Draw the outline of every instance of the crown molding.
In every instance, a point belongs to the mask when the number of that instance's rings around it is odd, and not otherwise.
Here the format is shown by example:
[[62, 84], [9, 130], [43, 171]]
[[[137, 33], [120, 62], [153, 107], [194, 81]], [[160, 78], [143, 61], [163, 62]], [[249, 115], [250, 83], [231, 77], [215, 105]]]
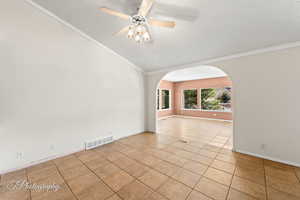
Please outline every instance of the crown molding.
[[146, 71], [140, 67], [136, 65], [129, 60], [119, 54], [101, 43], [87, 34], [72, 25], [59, 17], [50, 11], [48, 10], [36, 3], [31, 0], [26, 0], [24, 1], [41, 11], [43, 13], [51, 17], [60, 23], [66, 26], [72, 30], [78, 33], [83, 37], [88, 40], [103, 48], [122, 59], [132, 66], [133, 69], [147, 76], [152, 75], [159, 73], [164, 73], [176, 70], [202, 65], [206, 65], [222, 61], [243, 57], [254, 55], [286, 49], [300, 46], [300, 41], [273, 46], [272, 46], [265, 48], [258, 49], [246, 52], [235, 54], [227, 56], [210, 59], [207, 60], [197, 61], [190, 63], [183, 64], [170, 66], [165, 68], [151, 71]]
[[232, 59], [244, 57], [261, 54], [271, 52], [287, 49], [291, 48], [298, 47], [300, 46], [300, 41], [297, 41], [297, 42], [281, 44], [282, 45], [271, 46], [266, 48], [258, 49], [246, 52], [231, 55], [222, 57], [215, 58], [207, 60], [199, 61], [194, 62], [180, 65], [175, 65], [167, 67], [162, 69], [150, 71], [146, 71], [144, 74], [148, 76], [160, 73], [164, 73], [176, 70], [187, 68], [194, 67], [202, 65], [207, 65], [222, 61], [230, 60]]
[[122, 59], [125, 61], [135, 70], [142, 73], [143, 74], [145, 74], [145, 71], [140, 67], [134, 64], [124, 57], [120, 55], [111, 49], [101, 43], [92, 37], [82, 31], [66, 21], [56, 15], [52, 12], [36, 3], [31, 0], [25, 0], [25, 2], [26, 2], [33, 7], [38, 9], [39, 10], [43, 13], [59, 22], [60, 23], [66, 26], [72, 30], [80, 34], [81, 36], [97, 45], [103, 48]]

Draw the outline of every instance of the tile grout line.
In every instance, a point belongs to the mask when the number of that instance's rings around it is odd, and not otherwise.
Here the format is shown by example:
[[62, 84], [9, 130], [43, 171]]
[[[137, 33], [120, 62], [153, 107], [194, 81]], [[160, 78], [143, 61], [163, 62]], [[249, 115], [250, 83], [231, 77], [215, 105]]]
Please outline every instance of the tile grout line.
[[[280, 190], [276, 188], [271, 187], [273, 191], [274, 189], [275, 191], [289, 195], [295, 198], [300, 198], [294, 194], [288, 193]], [[271, 200], [270, 198], [269, 200]]]
[[[213, 161], [208, 165], [208, 167], [205, 171], [201, 176], [202, 176], [199, 180], [195, 185], [193, 188], [193, 190], [195, 189], [197, 185], [201, 180], [203, 177], [208, 179], [216, 183], [217, 183], [221, 184], [225, 186], [228, 186], [223, 184], [223, 183], [220, 183], [208, 177], [204, 176], [206, 172], [207, 172], [210, 167], [215, 169], [218, 170], [220, 169], [217, 169], [213, 167], [212, 166], [213, 162], [218, 159], [216, 159], [219, 154], [220, 154], [222, 148], [223, 149], [225, 145], [225, 143], [221, 148], [220, 146], [220, 150], [217, 152], [212, 151], [208, 150], [206, 150], [212, 152], [216, 153], [216, 157], [215, 155], [213, 159], [212, 157]], [[203, 194], [208, 197], [210, 198], [212, 198], [207, 195], [197, 190], [195, 190], [201, 193], [202, 194]], [[225, 173], [229, 174], [231, 174], [222, 170], [219, 171], [221, 171]], [[214, 138], [218, 136], [216, 134], [216, 136]], [[214, 140], [213, 138], [212, 140]], [[230, 190], [230, 187], [229, 188]]]
[[[220, 149], [217, 153], [216, 151], [216, 156], [215, 156], [213, 161], [209, 166], [206, 171], [203, 175], [204, 177], [209, 179], [210, 180], [215, 181], [213, 182], [220, 183], [216, 181], [205, 176], [204, 175], [208, 170], [210, 167], [215, 169], [217, 168], [212, 167], [213, 162], [216, 160], [218, 160], [217, 157], [220, 153], [228, 141], [229, 139], [229, 137], [222, 147], [220, 147]], [[236, 167], [236, 164], [235, 167], [233, 174], [232, 173], [232, 178], [229, 188], [227, 192], [226, 198], [226, 200], [230, 189], [230, 188], [233, 178]], [[219, 171], [226, 172], [224, 173], [231, 174], [222, 170]], [[216, 135], [213, 140], [218, 136]], [[222, 185], [226, 186], [228, 185], [223, 184]], [[218, 168], [217, 170], [219, 170]], [[210, 196], [209, 198], [211, 198]]]
[[[253, 181], [247, 178], [246, 178], [239, 176], [238, 176], [234, 174], [233, 177], [234, 179], [234, 175], [235, 176], [241, 179], [245, 179], [245, 180], [250, 182], [254, 184], [256, 184], [262, 186], [263, 186], [263, 185]], [[258, 197], [256, 197], [251, 194], [245, 192], [238, 189], [233, 188], [235, 190], [239, 191], [239, 192], [251, 197], [255, 199], [258, 199]], [[237, 170], [238, 166], [236, 166], [235, 171]], [[264, 186], [266, 189], [266, 184]], [[232, 188], [231, 186], [229, 187]]]
[[[264, 168], [265, 182], [266, 196], [266, 200], [269, 200], [268, 190], [267, 179], [266, 171], [265, 166], [265, 159], [263, 160], [264, 162]], [[290, 195], [294, 196], [294, 194], [291, 194], [280, 190], [271, 186], [269, 186], [273, 189], [271, 190], [277, 190], [275, 191]], [[300, 180], [297, 175], [295, 171], [295, 167], [293, 165], [293, 170], [295, 173], [297, 179], [298, 177], [299, 181], [300, 183]]]
[[[139, 177], [138, 178], [134, 177], [136, 180], [137, 181], [142, 184], [148, 188], [152, 191], [157, 193], [161, 195], [167, 199], [172, 200], [158, 192], [159, 189], [170, 179], [171, 179], [184, 185], [187, 187], [192, 189], [193, 190], [192, 188], [184, 183], [181, 182], [168, 175], [161, 172], [154, 168], [153, 166], [147, 165], [134, 158], [132, 158], [122, 152], [118, 150], [115, 150], [120, 153], [126, 157], [132, 160], [134, 160], [138, 163], [142, 165], [144, 165], [148, 167], [148, 168], [152, 170], [168, 177], [165, 181], [158, 186], [155, 190], [140, 180], [138, 179], [141, 177], [145, 174], [147, 173], [147, 171], [145, 172]], [[148, 153], [145, 153], [156, 158], [159, 158]], [[160, 159], [162, 161], [167, 162], [167, 161]], [[173, 165], [175, 164], [168, 162], [169, 163]], [[179, 167], [183, 169], [185, 168], [181, 167]]]
[[54, 161], [51, 161], [55, 166], [58, 172], [62, 178], [65, 184], [66, 184], [70, 191], [77, 200], [79, 200], [79, 199], [75, 193], [74, 193], [69, 184], [66, 180], [65, 178], [61, 173], [61, 172], [58, 167]]
[[[187, 197], [188, 199], [188, 197], [193, 190], [195, 190], [196, 185], [200, 182], [203, 177], [207, 178], [204, 175], [207, 171], [213, 162], [211, 162], [210, 165], [206, 165], [208, 166], [204, 173], [200, 176], [202, 176], [199, 180], [194, 186], [195, 187], [191, 187], [177, 180], [170, 176], [163, 173], [162, 173], [151, 166], [148, 168], [150, 168], [158, 172], [167, 176], [173, 180], [182, 184], [192, 189], [192, 190]], [[218, 183], [228, 187], [229, 188], [227, 194], [228, 195], [230, 189], [231, 183], [230, 186], [217, 182], [215, 180], [208, 178], [209, 180], [214, 181], [216, 183]], [[221, 147], [217, 154], [213, 160], [213, 161], [216, 160], [217, 155], [218, 155], [223, 147]], [[166, 181], [160, 185], [157, 189], [158, 190], [163, 185], [168, 181]], [[201, 163], [193, 160], [189, 160], [205, 165], [207, 164]], [[133, 159], [140, 163], [144, 165], [146, 164], [142, 163], [134, 158]], [[212, 197], [210, 197], [197, 190], [197, 191], [206, 196], [210, 198]], [[148, 153], [145, 153], [154, 157], [159, 158], [155, 156]], [[124, 155], [127, 157], [131, 159], [132, 159], [132, 158], [125, 154]], [[233, 172], [231, 182], [232, 182], [234, 174]], [[161, 160], [170, 163], [170, 162], [160, 159]], [[180, 167], [181, 169], [185, 169], [186, 168]], [[117, 151], [123, 154], [123, 152]], [[186, 170], [191, 172], [191, 171], [186, 169]], [[224, 172], [228, 174], [230, 173], [226, 172]], [[241, 192], [245, 194], [247, 193]], [[170, 164], [174, 165], [173, 163]], [[135, 149], [134, 146], [133, 148]], [[235, 168], [236, 170], [236, 167]], [[234, 171], [235, 173], [235, 170]]]
[[[129, 156], [125, 154], [123, 155], [130, 159], [134, 160], [139, 163], [139, 164], [144, 165], [151, 169], [152, 170], [153, 170], [166, 176], [169, 178], [173, 178], [172, 177], [159, 171], [152, 166], [148, 165], [145, 164], [134, 158], [129, 157]], [[151, 154], [147, 153], [144, 154], [147, 154], [156, 158], [157, 159], [161, 160], [159, 161], [163, 161], [167, 162], [167, 161], [161, 159]], [[162, 186], [166, 181], [160, 185], [157, 189], [158, 190], [160, 186]], [[139, 178], [143, 176], [143, 175], [147, 173], [147, 171], [143, 173], [144, 174], [139, 177]], [[169, 163], [177, 167], [179, 166], [177, 166], [172, 163], [168, 162], [168, 163]], [[124, 154], [121, 152], [120, 152], [120, 153]]]
[[[296, 167], [294, 166], [293, 165], [293, 170], [297, 179], [298, 179], [300, 185], [300, 174], [299, 172], [299, 177], [296, 171]], [[300, 168], [299, 169], [300, 171]]]
[[[186, 160], [188, 161], [186, 162], [192, 162], [190, 161], [194, 162], [204, 165], [209, 166], [210, 164], [209, 165], [205, 163], [194, 160], [180, 156], [176, 155], [174, 156], [177, 156]], [[153, 156], [161, 160], [169, 163], [173, 165], [178, 166], [182, 168], [183, 168], [183, 166], [177, 165], [171, 162], [170, 162], [167, 160], [162, 159], [154, 155], [148, 153], [148, 154]], [[214, 158], [203, 156], [210, 159], [212, 159]], [[187, 170], [194, 173], [193, 171], [186, 169]], [[167, 152], [170, 153], [172, 152]], [[162, 149], [161, 151], [163, 151]]]
[[[89, 171], [90, 171], [99, 178], [99, 180], [109, 188], [110, 188], [110, 190], [114, 193], [110, 196], [109, 196], [106, 198], [104, 199], [108, 199], [114, 195], [116, 195], [121, 199], [123, 199], [120, 195], [111, 188], [108, 184], [103, 181], [101, 177], [100, 177], [92, 170], [80, 159], [75, 155], [76, 158], [86, 167], [87, 167]], [[131, 182], [123, 186], [122, 188], [129, 184], [133, 182], [132, 180]], [[111, 163], [112, 163], [111, 161], [105, 158], [105, 159]], [[119, 166], [115, 166], [117, 167], [122, 170]], [[113, 164], [115, 165], [114, 162]]]
[[[162, 183], [160, 185], [157, 189], [154, 190], [144, 183], [137, 178], [136, 179], [144, 185], [148, 187], [155, 192], [159, 193], [160, 194], [158, 191], [168, 180], [169, 179], [171, 179], [182, 184], [187, 187], [191, 189], [191, 190], [190, 194], [193, 190], [193, 189], [196, 185], [193, 188], [180, 181], [177, 180], [170, 176], [159, 171], [152, 166], [148, 165], [145, 164], [134, 158], [129, 157], [127, 154], [125, 154], [122, 152], [118, 150], [115, 150], [120, 153], [121, 153], [126, 157], [130, 159], [134, 160], [140, 164], [145, 165], [152, 170], [153, 170], [168, 177], [168, 179]], [[145, 153], [156, 158], [159, 158], [148, 153]], [[159, 160], [167, 162], [168, 161], [164, 161], [166, 160], [159, 159]], [[139, 177], [141, 177], [148, 172], [144, 172], [142, 176]], [[181, 169], [185, 169], [183, 167], [178, 167]], [[168, 162], [169, 163], [175, 166], [173, 163]], [[163, 196], [168, 199], [167, 197], [161, 194]], [[186, 169], [184, 170], [186, 170], [190, 172], [192, 172]], [[208, 165], [208, 168], [206, 170], [210, 167]], [[203, 176], [202, 174], [201, 176]]]
[[[134, 158], [129, 157], [128, 155], [118, 150], [114, 150], [117, 152], [121, 153], [121, 154], [129, 159], [133, 160], [139, 164], [143, 165], [149, 168], [149, 169], [157, 172], [168, 177], [163, 183], [161, 183], [157, 189], [154, 189], [147, 185], [139, 179], [141, 177], [149, 171], [144, 172], [143, 175], [139, 176], [140, 177], [135, 177], [130, 174], [135, 180], [129, 183], [136, 181], [148, 188], [154, 193], [157, 193], [161, 195], [167, 199], [172, 200], [158, 192], [159, 188], [160, 188], [169, 180], [167, 179], [172, 179], [178, 182], [180, 182], [174, 179], [170, 176], [163, 173], [162, 173], [151, 166], [149, 165], [147, 165]], [[158, 158], [148, 153], [145, 153], [156, 158]], [[127, 173], [126, 171], [118, 166], [116, 167], [118, 167], [122, 170], [126, 172]], [[165, 161], [161, 159], [159, 159], [162, 161]], [[112, 162], [115, 166], [116, 164]], [[136, 148], [132, 147], [133, 148], [136, 150]], [[127, 145], [122, 144], [125, 146]], [[129, 144], [128, 146], [130, 146]], [[187, 187], [189, 187], [188, 185]]]
[[[167, 181], [167, 180], [171, 179], [188, 187], [188, 188], [192, 188], [192, 189], [188, 194], [186, 198], [187, 200], [191, 194], [194, 190], [210, 198], [212, 198], [195, 189], [197, 185], [201, 180], [203, 177], [208, 178], [204, 176], [204, 175], [207, 171], [210, 168], [214, 168], [212, 164], [216, 159], [218, 155], [222, 154], [222, 149], [225, 149], [226, 144], [225, 144], [217, 151], [219, 152], [212, 151], [210, 151], [215, 149], [210, 149], [202, 148], [202, 147], [198, 149], [203, 149], [211, 152], [215, 152], [216, 156], [213, 158], [190, 151], [185, 150], [187, 149], [175, 147], [173, 147], [181, 151], [185, 151], [196, 155], [200, 155], [204, 157], [210, 158], [212, 161], [209, 165], [194, 160], [187, 159], [187, 160], [202, 164], [206, 166], [207, 165], [208, 167], [205, 171], [201, 176], [201, 177], [196, 184], [192, 187], [189, 186], [173, 178], [173, 177], [159, 171], [155, 168], [154, 168], [157, 164], [149, 166], [150, 165], [145, 164], [134, 158], [130, 157], [126, 154], [122, 152], [117, 149], [111, 149], [115, 152], [119, 152], [126, 157], [132, 160], [134, 160], [138, 163], [148, 167], [148, 168], [164, 175], [168, 177], [168, 179], [164, 182], [155, 190], [151, 188], [134, 176], [131, 176], [135, 179], [133, 180], [137, 181], [142, 184], [148, 188], [152, 191], [158, 193], [156, 194], [161, 194], [155, 191], [159, 190]], [[175, 164], [166, 160], [162, 159], [154, 154], [146, 152], [147, 149], [150, 148], [165, 152], [168, 152], [166, 151], [165, 151], [160, 148], [156, 147], [154, 143], [150, 145], [142, 142], [145, 140], [139, 140], [143, 143], [138, 147], [142, 147], [141, 148], [137, 148], [133, 145], [137, 145], [140, 143], [135, 141], [132, 145], [125, 143], [120, 142], [119, 144], [130, 147], [135, 150], [139, 151], [140, 149], [145, 154], [156, 158], [161, 161], [167, 162], [168, 163], [179, 168], [179, 170], [183, 169], [193, 173], [195, 173], [191, 171]], [[264, 185], [266, 193], [266, 200], [269, 200], [267, 182], [265, 163], [265, 159], [263, 159], [264, 175], [265, 184]], [[232, 179], [230, 183], [229, 189], [226, 195], [226, 198], [230, 197], [229, 196], [229, 192], [231, 188], [233, 181], [234, 176], [235, 178], [235, 173], [237, 169], [237, 164], [233, 164], [235, 165], [234, 171], [232, 175]], [[102, 179], [81, 160], [74, 154], [73, 154], [79, 161], [93, 173], [106, 185], [107, 185]], [[60, 172], [56, 163], [54, 163], [60, 175], [64, 180], [64, 181], [76, 199], [78, 199]], [[165, 144], [163, 144], [164, 148], [171, 147], [176, 141]], [[105, 160], [107, 160], [122, 170], [129, 174], [129, 173], [122, 168], [115, 164], [116, 163], [111, 161], [107, 159]], [[296, 175], [298, 174], [296, 172], [296, 168], [293, 169], [298, 181], [300, 182], [300, 177]], [[112, 195], [107, 197], [107, 198], [111, 198], [115, 193], [118, 197], [119, 195], [113, 190], [112, 189], [113, 194]], [[250, 180], [249, 179], [238, 176], [236, 176], [244, 179], [257, 184], [257, 183]], [[250, 196], [254, 198], [253, 196], [239, 190], [238, 191], [242, 193]], [[27, 167], [26, 170], [26, 174], [27, 180], [29, 180]], [[3, 176], [0, 175], [0, 183], [3, 179]], [[221, 160], [220, 161], [230, 164], [232, 164], [232, 163]], [[212, 179], [207, 178], [211, 180], [216, 183], [220, 183]], [[215, 168], [218, 170], [228, 173], [228, 172]], [[30, 199], [32, 199], [31, 192], [30, 190]], [[282, 192], [281, 191], [274, 188], [273, 189], [280, 192]], [[163, 195], [162, 194], [166, 199], [170, 199]], [[231, 156], [229, 155], [223, 154], [225, 155], [229, 157]], [[148, 171], [144, 172], [142, 176], [146, 173]], [[129, 183], [127, 184], [131, 184], [133, 181]], [[179, 156], [177, 157], [184, 158], [180, 156]], [[173, 152], [169, 152], [167, 153], [171, 153]], [[217, 136], [213, 137], [216, 138]], [[244, 159], [243, 157], [240, 158]], [[122, 188], [125, 187], [124, 185]], [[122, 199], [124, 198], [119, 197]]]
[[[156, 169], [154, 168], [152, 167], [154, 166], [147, 165], [134, 158], [132, 158], [125, 154], [117, 150], [119, 152], [123, 154], [124, 154], [124, 156], [130, 159], [134, 160], [138, 163], [142, 165], [145, 165], [152, 170], [153, 170], [168, 177], [167, 181], [166, 179], [163, 183], [160, 184], [158, 188], [154, 190], [155, 189], [152, 189], [152, 188], [141, 181], [138, 179], [143, 176], [144, 174], [148, 173], [147, 171], [143, 173], [143, 175], [142, 175], [138, 178], [136, 178], [137, 180], [138, 181], [142, 183], [144, 185], [148, 187], [152, 190], [155, 192], [156, 192], [165, 197], [164, 195], [160, 194], [158, 191], [168, 180], [169, 179], [171, 179], [181, 183], [182, 182], [178, 181], [174, 179], [170, 176], [163, 173], [162, 173]], [[145, 154], [147, 154], [156, 158], [158, 158], [148, 153]], [[191, 188], [183, 183], [181, 184], [183, 184], [188, 187]], [[161, 159], [159, 159], [162, 161], [165, 161]], [[169, 198], [166, 197], [168, 200]]]
[[194, 190], [192, 189], [189, 193], [185, 199], [186, 200], [188, 200], [191, 194]]
[[[126, 157], [134, 160], [140, 164], [145, 165], [152, 170], [153, 170], [166, 176], [169, 178], [173, 179], [171, 180], [175, 180], [175, 181], [180, 183], [190, 188], [191, 188], [190, 186], [186, 185], [186, 184], [179, 181], [173, 178], [173, 177], [159, 171], [155, 168], [152, 166], [147, 165], [134, 158], [129, 157], [128, 155], [124, 154]], [[190, 172], [195, 173], [191, 171], [182, 167], [179, 167], [180, 169], [184, 169]], [[166, 180], [165, 182], [160, 185], [157, 189], [158, 190], [161, 186], [167, 182]], [[162, 161], [164, 161], [170, 163], [170, 164], [174, 165], [174, 164], [164, 160], [160, 159]], [[147, 153], [147, 154], [152, 156], [156, 158], [159, 158], [157, 157], [152, 155]], [[147, 173], [146, 171], [143, 175], [146, 173]], [[122, 153], [121, 151], [120, 153]], [[197, 174], [196, 172], [195, 174]], [[177, 166], [178, 168], [178, 165]]]
[[[28, 168], [25, 168], [25, 170], [27, 181], [29, 181], [28, 172]], [[32, 197], [31, 190], [29, 190], [29, 199], [32, 200]]]
[[229, 187], [226, 197], [226, 200], [227, 200], [231, 189], [232, 184], [234, 177], [235, 172], [236, 172], [237, 167], [235, 164], [235, 167], [234, 172], [233, 172], [231, 181]]
[[204, 176], [204, 175], [207, 171], [209, 167], [208, 165], [208, 167], [205, 171], [204, 173], [203, 171], [203, 175], [202, 173], [201, 177], [197, 183], [196, 183], [192, 189], [193, 192], [194, 190], [198, 192], [211, 199], [213, 198], [201, 192], [196, 189], [195, 189], [198, 184], [199, 184], [201, 180]]
[[170, 199], [169, 198], [163, 195], [157, 191], [166, 181], [167, 183], [167, 180], [163, 183], [155, 190], [153, 189], [149, 186], [144, 183], [138, 179], [135, 180], [142, 184], [148, 188], [154, 193], [156, 193], [166, 198], [166, 199]]
[[[123, 153], [121, 154], [128, 158], [134, 160], [138, 161], [136, 162], [143, 164], [141, 165], [145, 165], [146, 164], [142, 163], [138, 160], [134, 158], [133, 159], [126, 154], [125, 154], [122, 152], [116, 149], [115, 149], [112, 151]], [[177, 180], [170, 176], [163, 173], [161, 174], [163, 174], [167, 176], [173, 180], [176, 180], [174, 181], [179, 182], [185, 185], [184, 183], [181, 182]], [[90, 168], [86, 166], [86, 164], [81, 161], [81, 160], [77, 158], [79, 157], [76, 157], [76, 155], [74, 156], [87, 167], [91, 172], [92, 172], [94, 171], [90, 169]], [[161, 173], [161, 172], [157, 170], [151, 166], [149, 168], [150, 168], [160, 173]], [[149, 155], [157, 158], [157, 157], [151, 154], [147, 153], [145, 153]], [[211, 164], [206, 166], [208, 166], [209, 167], [205, 170], [207, 171], [208, 169], [211, 165]], [[107, 160], [111, 163], [115, 165], [114, 163], [109, 160]], [[118, 166], [116, 167], [120, 168], [122, 171], [123, 169]], [[133, 178], [140, 182], [137, 178]], [[183, 169], [185, 168], [181, 167], [179, 168]], [[186, 185], [187, 187], [191, 188], [191, 187]], [[165, 161], [161, 159], [160, 159], [158, 160]], [[175, 164], [171, 163], [169, 163], [173, 165]], [[121, 144], [125, 146], [127, 145]], [[132, 148], [136, 150], [136, 148]], [[170, 162], [166, 161], [164, 162], [168, 162], [168, 163]], [[100, 180], [103, 180], [100, 178], [99, 176]], [[196, 187], [194, 185], [194, 187], [192, 189]], [[157, 189], [158, 190], [161, 186]], [[145, 185], [144, 182], [143, 185]], [[164, 184], [163, 182], [162, 186]], [[214, 179], [213, 181], [215, 182]], [[146, 186], [148, 187], [147, 184]], [[130, 146], [129, 144], [128, 146]], [[96, 151], [95, 153], [97, 153]], [[197, 163], [199, 163], [198, 161]], [[146, 166], [148, 167], [148, 165]]]
[[[229, 192], [229, 191], [231, 188], [232, 182], [235, 175], [235, 172], [237, 168], [236, 164], [234, 164], [235, 166], [234, 172], [230, 175], [232, 175], [232, 179], [230, 184], [229, 186], [222, 183], [216, 181], [208, 177], [204, 176], [204, 175], [208, 169], [204, 172], [201, 178], [206, 178], [216, 183], [220, 184], [229, 188], [227, 193], [226, 198], [228, 198]], [[253, 196], [246, 193], [242, 191], [238, 190], [240, 192], [246, 195], [252, 196], [251, 197], [256, 199], [256, 197], [253, 197]], [[213, 198], [209, 196], [197, 190], [195, 190], [206, 196], [210, 198]], [[194, 186], [193, 191], [196, 186], [201, 180], [202, 179], [200, 179], [198, 183]], [[221, 171], [225, 173], [229, 174], [231, 174], [222, 170], [219, 171]], [[247, 179], [245, 179], [253, 183], [256, 183], [252, 181], [251, 181]], [[243, 178], [243, 179], [245, 178], [241, 177], [239, 178]], [[208, 166], [211, 167], [211, 166], [212, 165]], [[225, 162], [228, 163], [230, 162]], [[232, 164], [231, 162], [230, 164]], [[215, 169], [217, 168], [213, 168]], [[217, 169], [218, 170], [220, 169]]]
[[[268, 200], [269, 199], [268, 192], [267, 193], [268, 189], [267, 182], [266, 178], [267, 178], [265, 171], [265, 163], [266, 159], [263, 159], [264, 163], [264, 167], [265, 179], [265, 185], [266, 191], [267, 197], [266, 195], [267, 199], [265, 200]], [[273, 189], [271, 190], [275, 190], [275, 191], [289, 195], [295, 196], [295, 194], [292, 194], [285, 191], [283, 191], [277, 188], [275, 188], [272, 186], [269, 187]], [[298, 179], [298, 177], [295, 170], [296, 169], [295, 166], [291, 166], [293, 167], [293, 171], [294, 171], [296, 177], [299, 181], [300, 183], [300, 176]], [[274, 167], [272, 166], [268, 166], [272, 168]], [[275, 166], [274, 168], [276, 168]]]
[[268, 192], [267, 181], [266, 172], [265, 163], [265, 159], [263, 159], [264, 176], [265, 184], [266, 199], [267, 200], [269, 199]]
[[[204, 171], [200, 178], [192, 188], [191, 192], [189, 193], [185, 200], [189, 200], [188, 199], [193, 191], [198, 191], [195, 189], [197, 185], [201, 180], [204, 176], [204, 175], [207, 171], [210, 166], [210, 164], [205, 171], [205, 173]], [[210, 198], [210, 197], [205, 194], [204, 194], [200, 192], [202, 194]]]

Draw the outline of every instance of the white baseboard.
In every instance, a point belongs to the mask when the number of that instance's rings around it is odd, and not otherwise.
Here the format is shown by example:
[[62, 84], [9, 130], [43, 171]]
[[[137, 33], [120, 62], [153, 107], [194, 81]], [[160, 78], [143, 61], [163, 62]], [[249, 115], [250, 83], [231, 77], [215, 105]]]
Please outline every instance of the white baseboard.
[[170, 116], [166, 116], [158, 118], [158, 120], [162, 120], [174, 117], [177, 115], [168, 115]]
[[[0, 171], [0, 174], [4, 174], [15, 171], [30, 167], [35, 165], [39, 164], [55, 159], [69, 155], [76, 153], [80, 151], [84, 151], [85, 149], [84, 147], [76, 150], [71, 151], [64, 153], [51, 156], [35, 161], [30, 162], [19, 166], [15, 168], [13, 168], [6, 170]], [[119, 137], [116, 137], [115, 136], [114, 141], [127, 137], [140, 134], [145, 132], [138, 132], [140, 133], [131, 134], [127, 134]]]
[[[7, 170], [0, 171], [0, 174], [3, 174], [19, 170], [33, 166], [51, 160], [62, 157], [79, 152], [85, 150], [84, 148], [79, 148], [79, 149], [65, 153], [52, 156], [36, 161], [31, 162], [18, 167]], [[300, 164], [288, 161], [282, 160], [275, 158], [262, 155], [249, 152], [241, 150], [236, 149], [233, 151], [240, 153], [249, 155], [265, 159], [273, 161], [290, 165], [298, 167], [300, 167]], [[118, 140], [126, 137], [140, 134], [145, 132], [140, 132], [140, 133], [124, 135], [125, 136], [115, 138], [115, 140]], [[168, 117], [168, 118], [173, 117], [181, 117], [183, 116], [177, 115], [173, 115]], [[192, 118], [188, 116], [184, 116], [184, 118]], [[191, 117], [193, 118], [198, 118], [200, 117]], [[211, 120], [216, 120], [214, 119], [208, 119]], [[206, 118], [201, 118], [199, 119], [204, 119]]]
[[275, 158], [262, 155], [248, 152], [246, 151], [236, 149], [235, 152], [236, 152], [249, 155], [254, 156], [259, 158], [263, 158], [264, 159], [273, 161], [286, 164], [288, 165], [297, 166], [295, 167], [300, 167], [300, 164], [298, 163], [296, 163], [288, 161], [282, 160]]
[[19, 170], [33, 166], [39, 164], [52, 160], [58, 158], [66, 156], [72, 154], [77, 153], [77, 152], [85, 150], [84, 148], [81, 148], [74, 151], [71, 151], [66, 153], [60, 154], [55, 155], [35, 161], [30, 162], [26, 164], [24, 164], [18, 167], [6, 170], [0, 171], [0, 174], [3, 174]]
[[120, 136], [114, 138], [114, 141], [124, 138], [131, 136], [137, 135], [140, 134], [147, 132], [150, 132], [148, 131], [144, 131], [140, 132], [131, 134], [128, 134]]
[[234, 120], [226, 120], [213, 118], [209, 118], [197, 117], [192, 116], [180, 115], [172, 115], [175, 117], [185, 118], [196, 119], [208, 120], [219, 121], [227, 122], [231, 122]]

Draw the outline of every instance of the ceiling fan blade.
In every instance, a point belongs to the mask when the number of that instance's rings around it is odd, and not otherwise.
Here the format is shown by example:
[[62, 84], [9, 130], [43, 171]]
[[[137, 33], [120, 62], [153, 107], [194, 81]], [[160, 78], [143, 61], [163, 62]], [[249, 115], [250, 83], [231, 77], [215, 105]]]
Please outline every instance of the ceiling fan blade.
[[166, 21], [151, 19], [149, 20], [148, 21], [148, 22], [150, 25], [162, 27], [173, 28], [175, 27], [176, 23], [172, 21]]
[[124, 19], [128, 19], [131, 17], [128, 15], [114, 10], [104, 7], [100, 7], [99, 9], [104, 12], [108, 14], [113, 15]]
[[118, 36], [123, 34], [129, 31], [130, 27], [131, 26], [127, 26], [123, 28], [118, 32], [114, 33], [114, 36]]
[[138, 14], [143, 16], [147, 16], [147, 15], [152, 7], [154, 2], [154, 0], [143, 0], [140, 7]]

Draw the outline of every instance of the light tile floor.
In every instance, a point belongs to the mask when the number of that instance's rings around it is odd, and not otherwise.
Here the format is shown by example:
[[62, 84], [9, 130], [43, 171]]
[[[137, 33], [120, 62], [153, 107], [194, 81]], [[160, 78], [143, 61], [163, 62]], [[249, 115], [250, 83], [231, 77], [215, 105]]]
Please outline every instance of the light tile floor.
[[[295, 167], [242, 154], [232, 152], [232, 124], [228, 122], [213, 121], [196, 119], [170, 118], [159, 121], [159, 134], [145, 133], [125, 138], [92, 150], [80, 152], [44, 163], [25, 169], [5, 174], [1, 176], [0, 200], [139, 200], [256, 200], [300, 200], [300, 169]], [[41, 184], [50, 184], [55, 183], [60, 185], [61, 189], [56, 192], [25, 190], [8, 190], [6, 186], [18, 180], [26, 180], [32, 183]]]

